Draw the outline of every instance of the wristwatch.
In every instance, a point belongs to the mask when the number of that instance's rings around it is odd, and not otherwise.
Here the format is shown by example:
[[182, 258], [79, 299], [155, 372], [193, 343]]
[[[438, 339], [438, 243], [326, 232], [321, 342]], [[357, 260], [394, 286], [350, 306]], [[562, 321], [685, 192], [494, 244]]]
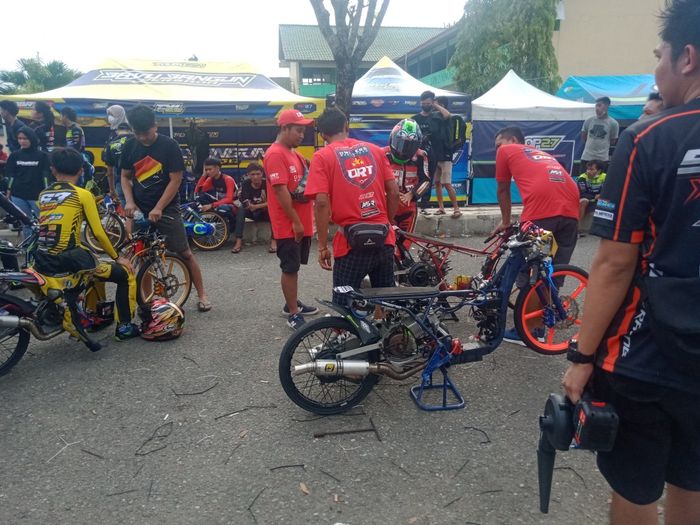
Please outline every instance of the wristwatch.
[[566, 355], [566, 359], [572, 363], [581, 364], [593, 364], [595, 361], [595, 354], [588, 355], [580, 353], [578, 349], [578, 342], [575, 340], [571, 340], [568, 347]]

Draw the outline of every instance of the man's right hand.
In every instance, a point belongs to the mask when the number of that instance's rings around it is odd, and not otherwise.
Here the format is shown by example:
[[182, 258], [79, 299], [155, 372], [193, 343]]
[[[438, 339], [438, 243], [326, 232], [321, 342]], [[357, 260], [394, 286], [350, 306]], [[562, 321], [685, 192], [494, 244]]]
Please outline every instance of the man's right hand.
[[510, 227], [510, 223], [501, 222], [491, 233], [491, 237], [501, 232], [506, 230]]
[[127, 217], [129, 218], [133, 218], [135, 213], [136, 212], [138, 208], [137, 207], [133, 201], [127, 201], [125, 206], [124, 207], [124, 211]]
[[293, 221], [292, 226], [294, 234], [294, 238], [296, 242], [301, 242], [304, 236], [304, 227], [300, 220], [298, 219], [295, 221]]
[[129, 272], [133, 274], [134, 270], [132, 265], [130, 261], [126, 258], [122, 256], [119, 256], [115, 262], [125, 267]]

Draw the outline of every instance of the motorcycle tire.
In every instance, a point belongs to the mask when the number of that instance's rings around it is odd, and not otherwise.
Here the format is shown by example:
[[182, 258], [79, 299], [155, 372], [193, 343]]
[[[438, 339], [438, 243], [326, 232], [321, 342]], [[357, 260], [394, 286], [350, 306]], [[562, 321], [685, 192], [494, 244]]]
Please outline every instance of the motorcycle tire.
[[[346, 319], [339, 317], [324, 317], [305, 324], [292, 335], [283, 347], [279, 362], [279, 375], [282, 386], [289, 399], [305, 410], [320, 415], [331, 415], [345, 412], [362, 401], [370, 392], [380, 379], [378, 375], [371, 374], [354, 379], [343, 377], [319, 377], [312, 373], [294, 376], [292, 372], [293, 366], [319, 359], [331, 359], [336, 353], [361, 346], [357, 329]], [[352, 357], [359, 360], [363, 354], [369, 362], [376, 362], [378, 355], [377, 350]], [[309, 351], [320, 345], [328, 348], [322, 348], [314, 358], [309, 355]], [[335, 343], [341, 334], [347, 334], [340, 343]]]
[[230, 235], [230, 231], [228, 219], [222, 214], [215, 211], [207, 211], [200, 214], [204, 221], [213, 225], [215, 232], [211, 235], [191, 235], [191, 241], [199, 250], [206, 251], [213, 251], [222, 247], [227, 241]]
[[148, 261], [140, 267], [136, 276], [137, 292], [137, 303], [142, 305], [156, 297], [163, 297], [181, 307], [185, 304], [191, 292], [192, 282], [189, 270], [183, 259], [173, 254], [168, 254], [162, 259], [154, 259]]
[[588, 274], [582, 269], [572, 265], [554, 265], [552, 278], [563, 280], [558, 292], [567, 313], [567, 318], [556, 322], [552, 328], [546, 328], [543, 323], [546, 310], [554, 307], [551, 303], [543, 304], [540, 295], [550, 295], [549, 287], [541, 278], [533, 285], [528, 285], [521, 289], [516, 300], [514, 313], [515, 327], [522, 341], [531, 349], [540, 354], [549, 355], [561, 354], [566, 352], [570, 340], [578, 337], [588, 279]]
[[[16, 328], [0, 329], [0, 376], [7, 374], [21, 359], [27, 350], [30, 340], [30, 334], [27, 330]], [[20, 315], [20, 312], [10, 304], [6, 303], [1, 305], [2, 309], [7, 310], [10, 315]]]

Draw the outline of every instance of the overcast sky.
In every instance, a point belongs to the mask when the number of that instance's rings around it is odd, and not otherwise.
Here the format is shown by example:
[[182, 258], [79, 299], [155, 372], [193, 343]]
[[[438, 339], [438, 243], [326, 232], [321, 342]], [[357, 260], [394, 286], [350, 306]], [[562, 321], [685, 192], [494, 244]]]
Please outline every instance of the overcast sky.
[[[135, 0], [119, 0], [113, 3], [102, 0], [73, 0], [66, 2], [51, 0], [33, 0], [31, 14], [22, 13], [18, 3], [3, 12], [7, 19], [3, 25], [3, 45], [0, 54], [0, 70], [15, 69], [17, 60], [39, 54], [44, 61], [59, 59], [71, 67], [84, 72], [91, 70], [106, 58], [127, 59], [131, 58], [183, 60], [194, 54], [202, 61], [222, 61], [250, 63], [269, 76], [278, 76], [287, 72], [278, 68], [278, 24], [316, 24], [314, 12], [308, 0]], [[461, 17], [465, 0], [391, 0], [383, 25], [394, 26], [444, 27], [453, 23]]]

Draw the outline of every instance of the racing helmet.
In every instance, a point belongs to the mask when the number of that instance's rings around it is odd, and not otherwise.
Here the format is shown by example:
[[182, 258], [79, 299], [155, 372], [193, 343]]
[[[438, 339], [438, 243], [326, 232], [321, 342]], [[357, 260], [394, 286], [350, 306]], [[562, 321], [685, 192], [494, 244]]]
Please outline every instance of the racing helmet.
[[139, 307], [139, 316], [142, 321], [140, 332], [141, 337], [150, 341], [163, 341], [178, 338], [181, 334], [184, 327], [185, 316], [183, 311], [180, 307], [164, 298], [156, 298]]
[[400, 162], [407, 162], [414, 156], [421, 144], [422, 140], [422, 133], [420, 128], [416, 121], [412, 119], [402, 119], [392, 130], [390, 136], [390, 148], [393, 158]]

